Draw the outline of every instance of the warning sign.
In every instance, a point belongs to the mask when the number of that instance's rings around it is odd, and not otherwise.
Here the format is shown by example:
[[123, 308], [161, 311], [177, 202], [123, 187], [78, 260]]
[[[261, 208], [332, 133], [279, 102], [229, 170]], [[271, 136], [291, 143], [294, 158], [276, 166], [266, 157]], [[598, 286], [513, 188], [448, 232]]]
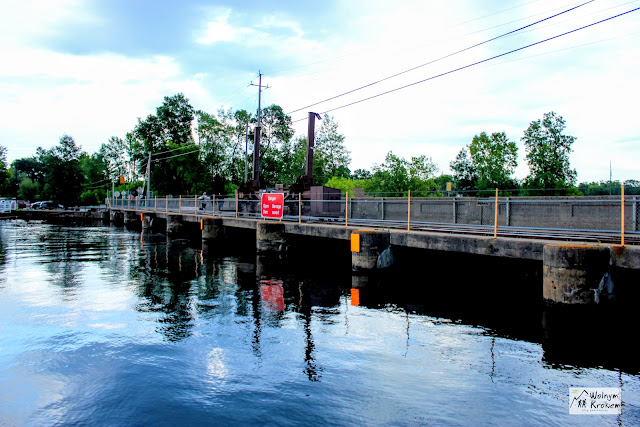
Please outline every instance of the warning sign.
[[280, 219], [283, 217], [284, 199], [284, 193], [263, 193], [261, 199], [261, 207], [262, 217], [267, 218], [275, 218]]

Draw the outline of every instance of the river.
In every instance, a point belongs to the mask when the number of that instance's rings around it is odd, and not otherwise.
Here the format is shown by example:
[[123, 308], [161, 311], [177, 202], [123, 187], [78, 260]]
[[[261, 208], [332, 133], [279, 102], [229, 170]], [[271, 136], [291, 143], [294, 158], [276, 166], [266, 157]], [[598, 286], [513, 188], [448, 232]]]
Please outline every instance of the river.
[[[15, 220], [0, 222], [0, 425], [548, 425], [640, 425], [640, 360], [636, 350], [638, 319], [626, 310], [556, 313], [539, 304], [539, 274], [533, 264], [418, 253], [407, 255], [397, 270], [372, 277], [352, 274], [348, 249], [324, 242], [296, 242], [285, 257], [257, 257], [251, 235], [242, 234], [225, 241], [200, 246], [200, 241], [170, 240], [161, 235], [149, 236], [113, 226], [69, 226]], [[569, 415], [569, 387], [621, 387], [623, 407], [620, 415]]]

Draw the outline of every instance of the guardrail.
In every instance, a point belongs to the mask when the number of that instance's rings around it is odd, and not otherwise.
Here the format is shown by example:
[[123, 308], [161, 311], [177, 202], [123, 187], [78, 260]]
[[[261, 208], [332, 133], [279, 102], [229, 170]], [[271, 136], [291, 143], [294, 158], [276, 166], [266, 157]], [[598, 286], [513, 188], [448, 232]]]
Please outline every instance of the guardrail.
[[[429, 225], [460, 225], [492, 227], [496, 236], [498, 227], [503, 228], [597, 231], [619, 234], [623, 245], [625, 233], [636, 234], [640, 230], [639, 215], [640, 200], [637, 196], [603, 197], [501, 197], [487, 198], [451, 197], [415, 197], [407, 197], [352, 197], [344, 196], [330, 200], [303, 200], [299, 197], [286, 199], [283, 220], [288, 221], [338, 221], [353, 225], [367, 223], [398, 228], [417, 229]], [[235, 196], [214, 196], [204, 199], [200, 196], [157, 197], [152, 199], [136, 199], [114, 198], [108, 200], [110, 208], [154, 212], [167, 212], [208, 216], [261, 218], [260, 201], [245, 199]]]

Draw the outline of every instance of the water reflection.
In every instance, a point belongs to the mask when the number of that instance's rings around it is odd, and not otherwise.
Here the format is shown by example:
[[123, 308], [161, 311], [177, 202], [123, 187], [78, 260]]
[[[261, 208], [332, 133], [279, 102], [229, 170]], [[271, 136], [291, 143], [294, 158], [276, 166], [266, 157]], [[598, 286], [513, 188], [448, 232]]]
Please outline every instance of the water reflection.
[[[0, 320], [9, 327], [0, 330], [0, 384], [20, 384], [22, 393], [0, 401], [0, 416], [22, 410], [24, 418], [9, 416], [9, 423], [55, 424], [54, 419], [84, 425], [114, 419], [120, 424], [205, 424], [213, 419], [230, 424], [303, 424], [312, 419], [320, 424], [496, 424], [567, 424], [566, 395], [568, 386], [579, 384], [622, 386], [627, 397], [623, 424], [639, 424], [637, 364], [632, 347], [637, 320], [614, 311], [586, 313], [550, 310], [530, 302], [538, 291], [535, 274], [527, 278], [521, 267], [460, 259], [440, 259], [429, 253], [430, 270], [423, 259], [385, 274], [353, 275], [347, 257], [332, 247], [305, 247], [283, 257], [259, 257], [251, 250], [230, 249], [227, 241], [191, 242], [103, 227], [88, 229], [32, 224], [28, 227], [0, 225], [0, 250], [5, 256], [2, 272], [10, 278], [0, 290]], [[503, 271], [485, 282], [478, 271]], [[133, 408], [122, 418], [115, 418], [113, 408]], [[613, 328], [619, 331], [613, 336], [599, 334]]]

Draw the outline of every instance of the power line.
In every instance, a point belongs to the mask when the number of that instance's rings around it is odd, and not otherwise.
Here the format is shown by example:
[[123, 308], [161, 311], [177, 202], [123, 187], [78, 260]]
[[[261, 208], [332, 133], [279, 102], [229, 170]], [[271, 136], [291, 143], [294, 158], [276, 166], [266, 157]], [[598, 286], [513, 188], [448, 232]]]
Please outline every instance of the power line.
[[630, 36], [631, 35], [640, 34], [640, 31], [617, 36], [598, 40], [569, 47], [561, 49], [546, 52], [535, 55], [513, 59], [497, 63], [491, 64], [486, 65], [485, 67], [490, 67], [510, 63], [542, 56], [569, 50], [583, 47], [607, 41], [613, 40], [618, 38]]
[[308, 108], [343, 96], [374, 85], [393, 78], [407, 73], [450, 57], [474, 48], [522, 30], [553, 18], [576, 9], [590, 3], [596, 0], [589, 0], [579, 5], [563, 11], [551, 16], [527, 25], [492, 38], [452, 53], [430, 61], [411, 68], [373, 82], [357, 88], [317, 102], [286, 113], [288, 115]]
[[[282, 72], [306, 67], [336, 60], [346, 57], [350, 57], [351, 55], [347, 53], [347, 54], [310, 63], [269, 71], [264, 74], [269, 74], [273, 75]], [[447, 28], [454, 28], [467, 23], [483, 19], [492, 16], [496, 15], [515, 9], [525, 6], [529, 4], [538, 2], [541, 0], [535, 0], [516, 6], [511, 7], [486, 15], [480, 17], [474, 18], [470, 20], [461, 22], [450, 26]], [[480, 30], [481, 31], [485, 31], [488, 29]], [[551, 10], [556, 10], [560, 8], [558, 8]], [[575, 2], [570, 4], [575, 4]], [[308, 75], [308, 73], [303, 75]]]
[[[617, 18], [635, 11], [640, 10], [640, 7], [628, 11], [593, 23], [540, 41], [482, 60], [434, 76], [403, 86], [375, 95], [334, 108], [325, 111], [318, 114], [323, 114], [340, 109], [369, 100], [391, 93], [431, 80], [465, 69], [469, 68], [512, 53], [523, 50], [566, 35], [585, 29], [610, 20]], [[292, 122], [293, 123], [307, 119], [303, 118]]]
[[191, 151], [179, 154], [172, 156], [159, 159], [152, 160], [152, 162], [158, 162], [174, 158], [186, 155], [195, 153], [200, 151], [201, 149], [199, 146], [198, 148]]

